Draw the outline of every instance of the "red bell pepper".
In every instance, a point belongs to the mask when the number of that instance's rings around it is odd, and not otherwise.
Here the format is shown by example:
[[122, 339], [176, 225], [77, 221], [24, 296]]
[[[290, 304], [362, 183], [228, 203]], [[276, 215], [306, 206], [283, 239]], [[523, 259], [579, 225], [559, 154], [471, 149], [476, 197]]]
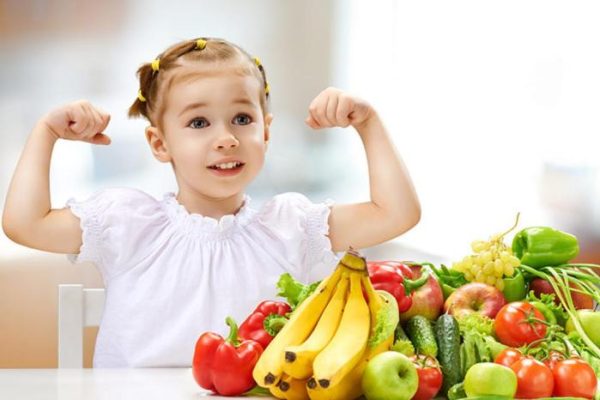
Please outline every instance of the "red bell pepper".
[[230, 329], [229, 336], [225, 339], [219, 335], [211, 332], [207, 332], [201, 335], [196, 344], [192, 367], [193, 376], [197, 383], [204, 388], [225, 396], [239, 395], [253, 388], [256, 384], [252, 375], [253, 369], [263, 351], [262, 345], [252, 340], [244, 340], [240, 342], [238, 338], [238, 328], [233, 318], [227, 317], [226, 322]]
[[374, 288], [378, 290], [384, 290], [390, 293], [396, 298], [400, 313], [407, 311], [412, 306], [412, 298], [411, 293], [415, 290], [426, 284], [430, 273], [426, 271], [417, 279], [413, 280], [414, 274], [408, 265], [395, 261], [368, 261], [367, 266], [369, 276]]
[[246, 339], [250, 339], [258, 342], [262, 345], [263, 349], [266, 348], [276, 334], [283, 326], [287, 320], [284, 316], [291, 311], [291, 307], [287, 303], [279, 301], [272, 301], [268, 300], [260, 303], [256, 308], [240, 326], [239, 331], [239, 337]]

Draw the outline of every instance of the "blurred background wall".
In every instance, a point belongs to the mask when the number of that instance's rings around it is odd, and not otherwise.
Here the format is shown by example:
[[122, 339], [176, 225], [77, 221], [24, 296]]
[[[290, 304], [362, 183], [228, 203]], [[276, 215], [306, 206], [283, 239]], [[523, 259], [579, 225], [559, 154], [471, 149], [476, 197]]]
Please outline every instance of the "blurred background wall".
[[[316, 202], [330, 197], [340, 203], [368, 200], [368, 173], [362, 144], [353, 129], [312, 132], [303, 122], [310, 102], [326, 86], [338, 86], [368, 99], [379, 111], [410, 171], [422, 203], [423, 215], [419, 226], [390, 243], [364, 250], [368, 256], [448, 262], [468, 254], [470, 241], [510, 228], [517, 212], [521, 212], [521, 226], [550, 225], [575, 233], [581, 241], [581, 261], [600, 262], [600, 182], [598, 152], [600, 93], [600, 4], [593, 1], [570, 2], [546, 1], [430, 1], [290, 0], [214, 1], [170, 0], [75, 1], [59, 0], [0, 0], [0, 119], [2, 126], [0, 153], [0, 208], [20, 152], [33, 125], [43, 114], [61, 104], [84, 97], [113, 114], [108, 131], [114, 143], [107, 147], [60, 141], [55, 148], [51, 173], [52, 205], [59, 209], [71, 196], [82, 200], [97, 190], [112, 186], [135, 186], [157, 197], [176, 188], [170, 167], [154, 160], [143, 137], [144, 121], [127, 119], [126, 110], [137, 94], [136, 68], [176, 41], [201, 36], [225, 37], [262, 58], [272, 90], [272, 139], [263, 173], [248, 189], [255, 206], [283, 191], [300, 191]], [[30, 250], [10, 242], [0, 231], [0, 316], [0, 366], [55, 366], [55, 285], [59, 282], [83, 282], [90, 287], [103, 285], [92, 265], [74, 268], [61, 256]], [[93, 344], [93, 331], [87, 341]]]

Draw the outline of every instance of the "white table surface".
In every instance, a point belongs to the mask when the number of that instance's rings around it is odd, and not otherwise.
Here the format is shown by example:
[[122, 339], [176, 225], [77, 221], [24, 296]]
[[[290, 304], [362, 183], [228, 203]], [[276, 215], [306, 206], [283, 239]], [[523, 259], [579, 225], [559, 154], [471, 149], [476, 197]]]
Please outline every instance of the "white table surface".
[[207, 391], [198, 386], [192, 375], [191, 368], [173, 368], [157, 369], [146, 368], [142, 369], [0, 369], [0, 399], [29, 400], [49, 400], [56, 399], [65, 400], [78, 399], [142, 400], [165, 399], [169, 400], [186, 399], [266, 399], [270, 397], [225, 397], [212, 395]]

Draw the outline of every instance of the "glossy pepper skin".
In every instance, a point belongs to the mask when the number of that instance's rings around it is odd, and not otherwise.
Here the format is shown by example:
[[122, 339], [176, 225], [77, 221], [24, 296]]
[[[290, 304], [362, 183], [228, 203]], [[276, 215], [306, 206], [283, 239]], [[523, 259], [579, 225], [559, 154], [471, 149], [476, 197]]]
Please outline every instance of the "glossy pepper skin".
[[526, 297], [528, 291], [528, 287], [523, 275], [519, 270], [515, 270], [515, 274], [511, 277], [507, 277], [503, 278], [504, 286], [502, 292], [507, 302], [512, 302], [522, 300]]
[[[290, 305], [284, 302], [267, 300], [260, 303], [256, 308], [246, 319], [240, 326], [239, 331], [239, 335], [241, 338], [254, 340], [260, 343], [263, 349], [267, 347], [275, 335], [285, 323], [286, 320], [284, 316], [291, 311]], [[277, 318], [271, 317], [276, 316]]]
[[566, 263], [578, 255], [579, 251], [578, 239], [573, 235], [548, 227], [529, 227], [522, 230], [515, 235], [512, 244], [512, 250], [514, 255], [520, 259], [522, 264], [532, 267], [537, 268], [548, 266], [554, 266]]
[[392, 294], [396, 298], [400, 314], [407, 311], [412, 306], [412, 298], [411, 293], [427, 283], [429, 276], [427, 271], [421, 275], [418, 279], [413, 280], [414, 275], [409, 266], [400, 262], [394, 261], [369, 261], [367, 265], [369, 276], [374, 288], [378, 290], [384, 290]]
[[226, 340], [216, 333], [208, 332], [201, 335], [196, 344], [192, 365], [192, 371], [194, 378], [199, 385], [204, 388], [225, 396], [232, 396], [242, 394], [253, 388], [256, 384], [253, 378], [252, 373], [254, 367], [263, 351], [262, 346], [257, 342], [250, 340], [238, 341], [238, 326], [229, 316], [225, 321], [230, 327], [230, 333]]

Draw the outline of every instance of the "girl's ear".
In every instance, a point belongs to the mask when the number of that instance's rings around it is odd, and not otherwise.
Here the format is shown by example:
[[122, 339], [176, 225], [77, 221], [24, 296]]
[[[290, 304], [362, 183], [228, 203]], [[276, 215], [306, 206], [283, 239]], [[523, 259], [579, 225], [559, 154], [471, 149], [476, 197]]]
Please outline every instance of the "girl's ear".
[[153, 154], [156, 159], [162, 162], [171, 162], [171, 157], [165, 142], [163, 133], [156, 127], [152, 126], [148, 126], [145, 131], [146, 138], [150, 146], [151, 150]]
[[264, 116], [264, 140], [266, 144], [269, 140], [270, 138], [270, 126], [272, 122], [274, 116], [270, 113]]

